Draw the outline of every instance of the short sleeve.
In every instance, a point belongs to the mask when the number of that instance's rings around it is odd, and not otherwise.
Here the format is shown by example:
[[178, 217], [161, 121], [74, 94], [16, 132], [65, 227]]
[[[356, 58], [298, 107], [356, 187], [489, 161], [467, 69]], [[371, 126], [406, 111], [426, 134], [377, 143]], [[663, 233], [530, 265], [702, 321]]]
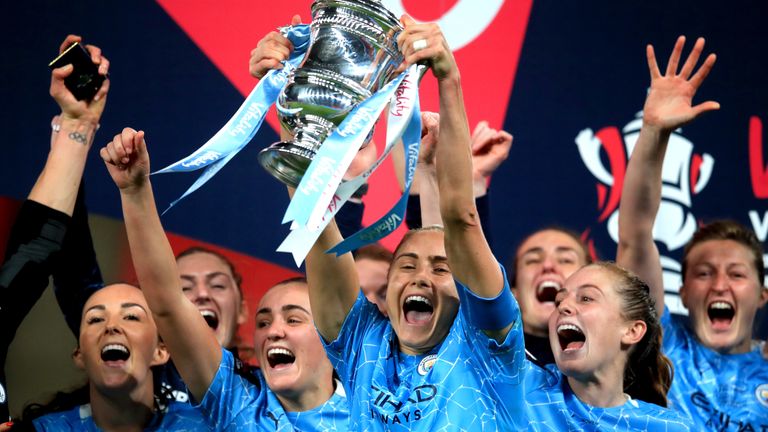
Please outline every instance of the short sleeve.
[[374, 304], [369, 302], [361, 291], [356, 301], [343, 323], [337, 338], [329, 343], [321, 336], [326, 352], [331, 363], [349, 390], [354, 388], [355, 374], [357, 365], [368, 360], [374, 360], [381, 345], [385, 330], [389, 323], [388, 319], [382, 315]]
[[264, 397], [261, 386], [255, 383], [238, 373], [235, 359], [231, 352], [222, 348], [222, 355], [220, 364], [217, 372], [202, 400], [196, 407], [202, 409], [211, 427], [215, 430], [223, 430], [235, 421], [240, 413], [250, 404], [257, 403]]

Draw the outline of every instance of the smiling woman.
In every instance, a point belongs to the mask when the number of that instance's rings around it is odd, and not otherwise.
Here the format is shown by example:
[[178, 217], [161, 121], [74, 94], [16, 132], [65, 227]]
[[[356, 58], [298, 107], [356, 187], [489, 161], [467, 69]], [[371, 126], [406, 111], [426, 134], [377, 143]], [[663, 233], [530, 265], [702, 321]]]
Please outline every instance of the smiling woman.
[[[219, 343], [219, 329], [227, 328], [226, 317], [234, 319], [240, 297], [235, 282], [236, 278], [217, 257], [208, 253], [194, 253], [181, 258], [178, 266], [159, 219], [148, 174], [149, 158], [143, 132], [126, 128], [100, 151], [113, 180], [120, 190], [129, 243], [136, 273], [152, 311], [152, 315], [196, 406], [204, 415], [205, 422], [212, 430], [239, 430], [252, 427], [293, 430], [296, 425], [306, 421], [309, 430], [345, 430], [347, 416], [346, 401], [342, 393], [334, 394], [332, 377], [325, 372], [323, 382], [317, 381], [318, 372], [329, 369], [321, 367], [322, 358], [310, 352], [305, 355], [303, 346], [294, 346], [289, 342], [298, 336], [292, 331], [303, 325], [305, 335], [313, 335], [318, 346], [317, 335], [306, 331], [307, 327], [311, 328], [311, 315], [298, 313], [301, 309], [308, 310], [308, 300], [296, 298], [288, 305], [276, 304], [260, 307], [260, 316], [269, 315], [274, 321], [261, 318], [261, 330], [270, 329], [261, 340], [263, 346], [273, 343], [276, 350], [262, 350], [265, 373], [248, 369]], [[210, 266], [194, 262], [193, 258], [211, 260], [224, 269], [210, 272]], [[180, 267], [189, 263], [195, 271], [180, 274]], [[272, 392], [269, 387], [273, 383], [278, 391]]]
[[752, 345], [752, 330], [757, 310], [768, 302], [768, 290], [763, 286], [764, 268], [762, 247], [754, 232], [735, 222], [718, 221], [699, 227], [684, 251], [680, 295], [690, 317], [673, 316], [663, 304], [664, 288], [658, 250], [653, 240], [654, 221], [661, 202], [663, 160], [673, 131], [704, 113], [719, 108], [719, 103], [709, 101], [693, 105], [692, 99], [715, 63], [715, 54], [709, 54], [696, 71], [696, 66], [704, 48], [704, 38], [698, 38], [690, 54], [680, 68], [685, 37], [680, 36], [675, 44], [664, 73], [659, 70], [653, 47], [649, 45], [646, 52], [652, 81], [643, 112], [643, 124], [628, 166], [620, 205], [618, 263], [638, 273], [650, 285], [664, 329], [663, 351], [674, 361], [676, 373], [669, 392], [670, 406], [690, 416], [699, 430], [724, 430], [738, 426], [739, 430], [768, 429], [768, 415], [764, 390], [768, 377], [768, 363]]
[[187, 249], [175, 256], [182, 282], [182, 289], [187, 298], [196, 305], [210, 327], [214, 330], [217, 339], [222, 346], [229, 349], [235, 348], [235, 338], [238, 326], [246, 322], [248, 313], [247, 304], [243, 296], [241, 285], [242, 278], [233, 265], [226, 257], [215, 251], [198, 246]]
[[435, 155], [436, 176], [440, 199], [440, 215], [446, 226], [409, 231], [396, 248], [387, 279], [386, 316], [362, 294], [352, 254], [335, 257], [324, 252], [342, 239], [333, 221], [323, 232], [307, 257], [310, 300], [317, 330], [324, 339], [326, 352], [340, 376], [350, 400], [350, 430], [432, 431], [437, 430], [516, 430], [525, 428], [525, 421], [520, 415], [523, 390], [520, 371], [524, 364], [524, 353], [509, 349], [522, 341], [520, 316], [502, 268], [494, 257], [482, 230], [474, 200], [469, 130], [464, 109], [458, 69], [440, 28], [434, 24], [417, 24], [405, 15], [401, 20], [406, 28], [397, 39], [408, 64], [424, 61], [438, 79], [440, 98], [439, 136]]
[[[168, 399], [163, 393], [163, 388], [153, 369], [165, 364], [169, 358], [168, 352], [160, 341], [156, 326], [143, 295], [137, 287], [126, 284], [114, 284], [106, 287], [94, 293], [87, 301], [83, 311], [77, 347], [73, 354], [74, 363], [86, 372], [88, 378], [87, 395], [82, 405], [70, 406], [67, 410], [41, 416], [32, 420], [36, 430], [89, 430], [98, 427], [107, 431], [120, 425], [132, 424], [143, 430], [169, 430], [194, 431], [201, 420], [200, 413], [187, 404], [165, 403]], [[25, 414], [32, 414], [35, 410], [28, 410]]]
[[540, 364], [555, 363], [549, 341], [548, 321], [555, 308], [555, 297], [566, 279], [584, 265], [592, 262], [588, 248], [576, 233], [560, 227], [549, 227], [537, 231], [526, 237], [516, 250], [511, 266], [513, 270], [511, 276], [513, 283], [512, 290], [521, 309], [526, 349], [529, 354]]
[[661, 327], [648, 286], [635, 275], [611, 263], [599, 262], [583, 267], [566, 280], [555, 300], [555, 311], [549, 319], [549, 337], [556, 364], [542, 368], [531, 364], [525, 372], [526, 406], [526, 417], [530, 430], [574, 430], [590, 424], [601, 430], [642, 431], [689, 431], [690, 420], [674, 411], [663, 408], [666, 404], [666, 393], [670, 385], [672, 370], [669, 360], [661, 354]]
[[332, 366], [325, 354], [322, 344], [313, 323], [306, 279], [299, 277], [280, 282], [265, 293], [260, 302], [256, 317], [255, 346], [261, 372], [271, 391], [276, 395], [296, 430], [312, 430], [321, 422], [334, 422], [337, 430], [346, 430], [348, 412], [342, 386], [334, 381]]

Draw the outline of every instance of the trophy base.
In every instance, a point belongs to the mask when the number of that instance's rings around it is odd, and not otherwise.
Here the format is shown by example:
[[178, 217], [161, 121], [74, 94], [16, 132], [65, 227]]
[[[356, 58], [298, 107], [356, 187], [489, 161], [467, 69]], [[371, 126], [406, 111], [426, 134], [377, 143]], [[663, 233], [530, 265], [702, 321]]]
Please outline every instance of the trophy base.
[[261, 165], [273, 176], [283, 183], [294, 188], [299, 185], [303, 176], [310, 164], [315, 153], [307, 148], [299, 146], [291, 142], [277, 142], [259, 152], [258, 159]]

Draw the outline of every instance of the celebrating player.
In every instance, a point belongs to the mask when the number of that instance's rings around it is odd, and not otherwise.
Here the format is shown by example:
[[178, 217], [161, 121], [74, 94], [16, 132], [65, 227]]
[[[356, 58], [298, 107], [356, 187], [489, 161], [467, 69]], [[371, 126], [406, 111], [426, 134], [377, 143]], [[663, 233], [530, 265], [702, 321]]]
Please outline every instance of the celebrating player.
[[700, 227], [684, 250], [680, 297], [689, 311], [690, 326], [680, 317], [673, 317], [663, 305], [664, 289], [658, 251], [653, 241], [652, 230], [661, 199], [662, 165], [670, 134], [677, 128], [693, 120], [705, 112], [718, 109], [719, 103], [709, 101], [693, 106], [691, 100], [715, 63], [715, 54], [710, 54], [694, 74], [705, 40], [699, 37], [682, 67], [678, 70], [685, 39], [682, 35], [676, 42], [664, 74], [660, 72], [652, 45], [646, 48], [651, 85], [644, 107], [642, 129], [628, 166], [620, 208], [618, 262], [637, 272], [651, 287], [664, 327], [664, 350], [675, 364], [675, 376], [669, 395], [671, 406], [690, 415], [700, 430], [757, 430], [768, 428], [765, 392], [760, 390], [768, 381], [768, 363], [752, 345], [752, 330], [756, 312], [768, 299], [768, 292], [763, 285], [764, 276], [763, 251], [753, 232], [734, 222], [721, 221]]
[[[288, 320], [288, 326], [300, 325], [311, 330], [301, 340], [305, 343], [290, 347], [288, 342], [276, 345], [266, 344], [265, 340], [279, 340], [286, 328], [281, 325], [271, 337], [257, 329], [258, 353], [263, 371], [250, 371], [219, 343], [216, 336], [196, 306], [184, 294], [178, 268], [159, 219], [149, 178], [149, 158], [143, 132], [126, 128], [99, 153], [120, 191], [130, 247], [136, 272], [158, 327], [179, 372], [212, 428], [216, 430], [237, 430], [248, 427], [307, 430], [343, 430], [339, 418], [346, 418], [346, 404], [334, 395], [332, 375], [327, 358], [311, 354], [312, 350], [307, 344], [315, 343], [319, 350], [319, 339], [311, 328], [311, 316], [303, 315], [299, 323], [294, 316], [281, 315], [297, 306], [307, 310], [308, 303], [297, 300], [285, 305], [276, 298], [267, 308]], [[265, 296], [259, 309], [260, 314], [265, 304], [275, 296]], [[298, 427], [307, 420], [313, 427], [306, 429]], [[300, 418], [292, 413], [310, 412]]]
[[479, 223], [472, 189], [470, 139], [463, 103], [458, 69], [440, 29], [434, 24], [418, 24], [404, 16], [405, 29], [397, 39], [408, 64], [427, 60], [437, 80], [440, 96], [440, 141], [436, 156], [441, 216], [446, 228], [430, 227], [408, 233], [396, 249], [389, 273], [386, 297], [387, 318], [360, 291], [352, 255], [328, 256], [325, 251], [342, 240], [333, 222], [326, 228], [307, 258], [310, 298], [316, 325], [326, 344], [326, 350], [346, 387], [351, 404], [350, 430], [510, 430], [514, 428], [522, 395], [519, 370], [525, 356], [510, 349], [521, 336], [519, 314], [501, 268], [491, 253]]

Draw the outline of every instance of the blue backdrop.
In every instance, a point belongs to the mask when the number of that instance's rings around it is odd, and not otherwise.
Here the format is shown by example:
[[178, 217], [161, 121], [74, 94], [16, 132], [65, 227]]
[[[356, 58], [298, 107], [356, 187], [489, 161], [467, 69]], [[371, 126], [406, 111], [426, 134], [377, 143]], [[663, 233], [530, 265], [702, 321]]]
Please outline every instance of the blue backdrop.
[[[733, 218], [755, 229], [763, 243], [768, 233], [768, 180], [765, 135], [759, 127], [768, 121], [768, 81], [765, 76], [768, 57], [768, 3], [760, 1], [644, 1], [540, 2], [536, 1], [478, 2], [476, 8], [501, 9], [488, 31], [508, 31], [510, 43], [482, 45], [482, 38], [460, 50], [469, 53], [458, 60], [491, 69], [511, 55], [514, 86], [500, 96], [508, 103], [481, 108], [499, 115], [496, 123], [516, 136], [510, 157], [493, 178], [491, 196], [494, 249], [500, 260], [506, 261], [517, 243], [531, 230], [557, 223], [584, 233], [602, 258], [613, 258], [616, 245], [609, 228], [616, 193], [611, 186], [623, 175], [621, 160], [633, 138], [631, 123], [641, 109], [649, 81], [644, 48], [648, 42], [655, 45], [660, 62], [665, 61], [677, 35], [707, 37], [706, 51], [718, 53], [717, 65], [697, 96], [697, 101], [718, 100], [723, 107], [679, 131], [665, 167], [665, 203], [668, 219], [660, 219], [659, 243], [662, 254], [669, 257], [670, 284], [674, 285], [674, 268], [682, 250], [678, 244], [690, 225], [720, 217]], [[204, 23], [206, 36], [232, 30], [228, 19], [246, 21], [250, 13], [258, 23], [235, 44], [221, 44], [212, 50], [237, 50], [245, 75], [248, 53], [239, 46], [254, 47], [261, 35], [291, 18], [288, 8], [303, 4], [302, 14], [308, 20], [309, 0], [266, 6], [260, 2], [228, 1], [216, 15], [201, 15], [210, 2], [147, 1], [110, 2], [86, 0], [71, 2], [33, 0], [3, 3], [0, 25], [5, 43], [1, 70], [3, 153], [0, 163], [0, 195], [21, 199], [27, 194], [47, 154], [50, 119], [58, 110], [47, 94], [49, 75], [48, 65], [66, 34], [76, 33], [102, 48], [110, 60], [112, 87], [96, 145], [100, 147], [124, 126], [146, 129], [155, 170], [189, 153], [222, 126], [243, 100], [242, 81], [234, 83], [223, 68], [210, 60], [211, 46], [201, 50], [201, 37], [182, 18], [185, 13], [198, 14], [196, 23]], [[287, 231], [279, 226], [287, 200], [283, 187], [256, 165], [256, 150], [278, 139], [268, 125], [217, 177], [162, 218], [167, 230], [213, 243], [288, 267], [291, 257], [273, 252]], [[85, 176], [90, 211], [120, 218], [119, 196], [94, 150]], [[192, 183], [194, 175], [160, 176], [153, 180], [160, 205], [168, 204]], [[467, 0], [394, 1], [419, 18], [434, 4], [434, 18]], [[496, 95], [510, 83], [463, 77], [465, 93]], [[502, 21], [523, 13], [522, 28]], [[589, 150], [589, 137], [597, 138], [599, 146]], [[581, 135], [584, 147], [581, 154], [576, 139]], [[517, 49], [515, 34], [525, 35]], [[469, 106], [471, 117], [480, 105]]]

